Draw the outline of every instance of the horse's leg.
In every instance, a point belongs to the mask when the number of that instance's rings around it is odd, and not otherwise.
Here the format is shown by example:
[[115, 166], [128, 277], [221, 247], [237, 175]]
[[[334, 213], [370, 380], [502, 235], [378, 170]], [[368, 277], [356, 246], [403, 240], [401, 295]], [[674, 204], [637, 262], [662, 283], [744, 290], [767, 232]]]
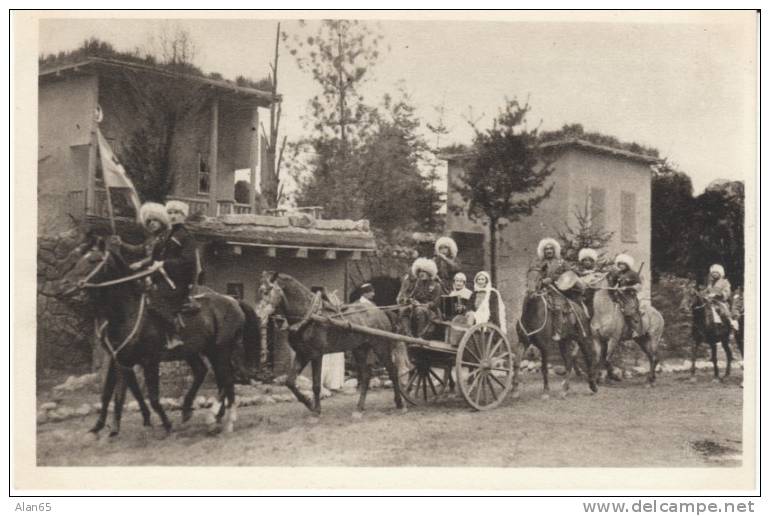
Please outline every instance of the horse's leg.
[[726, 370], [723, 378], [729, 377], [731, 373], [731, 365], [733, 358], [732, 351], [729, 342], [729, 333], [722, 342], [722, 346], [724, 350], [726, 357], [727, 362], [726, 366]]
[[145, 401], [144, 397], [133, 369], [134, 368], [124, 371], [126, 378], [126, 382], [129, 389], [136, 400], [143, 419], [143, 426], [151, 426], [151, 413]]
[[101, 405], [98, 418], [96, 424], [88, 431], [96, 435], [105, 427], [109, 405], [113, 395], [116, 381], [116, 370], [117, 366], [114, 361], [115, 360], [110, 359], [102, 391], [101, 401]]
[[232, 363], [232, 355], [228, 351], [222, 354], [223, 391], [223, 399], [222, 397], [223, 406], [226, 406], [226, 414], [225, 433], [231, 433], [234, 429], [234, 424], [237, 418], [237, 414], [235, 394], [235, 372]]
[[311, 360], [313, 391], [313, 412], [318, 416], [320, 416], [321, 410], [320, 396], [322, 385], [321, 386], [322, 378], [322, 366], [323, 354]]
[[187, 362], [191, 367], [193, 374], [193, 382], [183, 401], [182, 412], [182, 422], [188, 421], [191, 417], [193, 413], [193, 402], [201, 386], [205, 379], [208, 370], [201, 356], [197, 354], [187, 357]]
[[398, 380], [398, 373], [393, 360], [389, 342], [384, 344], [377, 345], [374, 349], [381, 363], [383, 363], [388, 373], [389, 378], [393, 386], [394, 400], [396, 407], [406, 413], [406, 408], [403, 403]]
[[354, 358], [357, 364], [358, 368], [359, 398], [357, 405], [357, 410], [353, 414], [353, 419], [358, 419], [362, 417], [365, 407], [365, 402], [369, 385], [369, 368], [367, 362], [369, 347], [364, 343], [353, 350]]
[[714, 376], [712, 382], [720, 382], [718, 363], [718, 355], [716, 342], [713, 338], [709, 340], [709, 344], [711, 351], [711, 356], [713, 367], [714, 372]]
[[578, 345], [583, 356], [586, 366], [586, 372], [587, 380], [590, 390], [595, 394], [598, 390], [596, 379], [596, 372], [594, 360], [595, 352], [594, 341], [587, 337], [578, 338]]
[[648, 380], [647, 387], [651, 387], [655, 383], [656, 377], [656, 371], [655, 371], [657, 364], [656, 362], [655, 351], [653, 347], [652, 337], [648, 335], [641, 337], [637, 337], [635, 340], [648, 359], [649, 365]]
[[[513, 362], [514, 366], [512, 389], [511, 395], [513, 399], [517, 399], [521, 396], [520, 385], [520, 379], [519, 377], [522, 357], [525, 352], [525, 347], [522, 343], [518, 342], [518, 346], [515, 342], [512, 347], [514, 354]], [[451, 377], [451, 368], [450, 370], [450, 379]]]
[[548, 400], [550, 391], [549, 386], [548, 356], [548, 352], [546, 339], [541, 339], [538, 347], [540, 351], [541, 357], [541, 372], [543, 380], [543, 392], [541, 396], [542, 400]]
[[113, 410], [113, 424], [108, 437], [115, 437], [119, 434], [122, 415], [122, 411], [124, 406], [127, 389], [127, 382], [125, 370], [117, 370], [117, 381], [115, 386]]
[[696, 363], [699, 344], [699, 339], [696, 337], [694, 337], [693, 340], [691, 356], [690, 382], [693, 383], [697, 382], [696, 375]]
[[308, 362], [308, 359], [304, 357], [304, 355], [297, 354], [292, 367], [289, 372], [286, 381], [286, 386], [295, 396], [297, 400], [304, 404], [309, 410], [313, 411], [312, 401], [299, 391], [296, 385], [296, 379]]
[[572, 347], [573, 341], [565, 336], [559, 342], [559, 350], [563, 360], [565, 369], [565, 375], [562, 381], [562, 388], [561, 397], [565, 399], [570, 388], [570, 379], [574, 368], [572, 352]]
[[167, 433], [171, 432], [172, 425], [163, 408], [160, 403], [159, 394], [159, 380], [160, 376], [159, 367], [159, 361], [155, 360], [150, 360], [143, 365], [146, 386], [151, 407], [157, 413], [161, 420], [163, 427]]

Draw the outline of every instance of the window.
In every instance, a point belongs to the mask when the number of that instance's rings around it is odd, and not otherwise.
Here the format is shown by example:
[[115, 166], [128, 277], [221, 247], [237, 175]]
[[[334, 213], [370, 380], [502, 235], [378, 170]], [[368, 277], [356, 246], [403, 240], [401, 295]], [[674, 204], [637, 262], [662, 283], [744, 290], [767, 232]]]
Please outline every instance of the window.
[[590, 193], [590, 208], [591, 226], [595, 229], [602, 229], [606, 227], [606, 190], [602, 188], [591, 188]]
[[244, 292], [244, 288], [242, 283], [227, 283], [226, 288], [226, 294], [238, 300], [243, 300]]
[[636, 212], [636, 198], [635, 193], [627, 192], [621, 192], [621, 242], [637, 242]]
[[198, 153], [198, 193], [203, 194], [208, 194], [210, 191], [210, 177], [208, 161], [207, 156], [202, 153]]

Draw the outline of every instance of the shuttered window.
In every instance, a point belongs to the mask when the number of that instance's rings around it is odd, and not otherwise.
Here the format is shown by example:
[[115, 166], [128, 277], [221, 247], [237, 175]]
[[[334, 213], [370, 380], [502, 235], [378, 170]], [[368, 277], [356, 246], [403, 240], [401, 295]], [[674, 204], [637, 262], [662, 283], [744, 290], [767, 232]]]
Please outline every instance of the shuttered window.
[[629, 192], [621, 192], [621, 241], [626, 242], [637, 242], [636, 203], [636, 197], [635, 193]]
[[606, 227], [606, 190], [602, 188], [591, 188], [590, 195], [590, 206], [591, 224], [594, 229], [602, 229]]

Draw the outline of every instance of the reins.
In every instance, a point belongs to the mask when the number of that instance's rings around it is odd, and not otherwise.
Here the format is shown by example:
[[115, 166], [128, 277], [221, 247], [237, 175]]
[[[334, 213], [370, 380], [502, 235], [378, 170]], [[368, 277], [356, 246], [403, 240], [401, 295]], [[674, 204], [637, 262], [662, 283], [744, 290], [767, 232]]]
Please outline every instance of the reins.
[[139, 332], [144, 316], [146, 304], [146, 294], [142, 294], [139, 303], [139, 308], [134, 325], [130, 332], [116, 348], [112, 344], [106, 331], [105, 331], [109, 324], [109, 320], [105, 320], [102, 324], [98, 326], [98, 320], [95, 318], [95, 330], [97, 337], [110, 354], [117, 365], [125, 369], [130, 369], [130, 367], [122, 365], [118, 359], [118, 355], [123, 348], [133, 341]]
[[534, 295], [540, 298], [545, 306], [545, 316], [542, 325], [537, 329], [533, 331], [528, 332], [519, 318], [518, 322], [519, 325], [527, 338], [540, 332], [544, 329], [547, 324], [548, 318], [548, 305], [545, 299], [546, 293], [535, 293]]

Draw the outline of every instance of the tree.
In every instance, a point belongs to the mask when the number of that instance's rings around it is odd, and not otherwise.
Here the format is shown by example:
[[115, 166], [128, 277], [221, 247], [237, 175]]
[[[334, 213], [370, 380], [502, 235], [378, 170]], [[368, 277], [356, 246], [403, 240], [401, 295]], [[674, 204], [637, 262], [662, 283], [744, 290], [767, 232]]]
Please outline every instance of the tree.
[[[286, 135], [279, 145], [279, 129], [281, 114], [281, 103], [273, 101], [270, 107], [269, 134], [265, 134], [264, 125], [262, 131], [266, 141], [266, 153], [265, 166], [262, 172], [261, 181], [261, 186], [263, 197], [269, 208], [275, 208], [279, 200], [280, 195], [279, 188], [279, 183], [281, 163], [286, 143]], [[274, 99], [278, 96], [278, 71], [279, 49], [279, 38], [281, 34], [280, 23], [277, 23], [274, 58], [270, 66], [271, 92]]]
[[[484, 222], [489, 225], [490, 245], [489, 253], [492, 281], [496, 284], [497, 270], [497, 235], [502, 223], [517, 220], [532, 213], [534, 207], [550, 195], [554, 185], [544, 187], [546, 180], [553, 173], [552, 159], [540, 152], [538, 145], [538, 129], [526, 129], [526, 117], [530, 109], [528, 104], [521, 105], [517, 100], [507, 100], [495, 119], [492, 128], [482, 132], [473, 124], [475, 134], [471, 153], [460, 182], [454, 186], [466, 203], [466, 212], [471, 220]], [[454, 208], [457, 212], [463, 208]]]
[[687, 272], [690, 249], [688, 242], [691, 232], [691, 219], [693, 208], [693, 187], [690, 177], [664, 162], [653, 169], [651, 200], [651, 270], [655, 279], [663, 272], [684, 276]]
[[599, 226], [592, 224], [592, 214], [589, 194], [582, 207], [575, 206], [573, 213], [576, 225], [565, 222], [565, 228], [557, 233], [558, 238], [561, 244], [561, 253], [563, 258], [569, 262], [578, 263], [578, 255], [581, 249], [588, 248], [597, 250], [599, 263], [605, 263], [607, 259], [605, 253], [608, 244], [612, 238], [613, 233], [605, 230]]
[[381, 53], [380, 46], [383, 36], [364, 23], [354, 20], [322, 20], [314, 36], [295, 35], [290, 52], [295, 58], [300, 69], [310, 73], [321, 88], [321, 93], [310, 100], [312, 125], [318, 134], [326, 138], [339, 138], [341, 151], [346, 153], [348, 144], [359, 136], [357, 130], [363, 125], [370, 112], [359, 89], [369, 76]]

